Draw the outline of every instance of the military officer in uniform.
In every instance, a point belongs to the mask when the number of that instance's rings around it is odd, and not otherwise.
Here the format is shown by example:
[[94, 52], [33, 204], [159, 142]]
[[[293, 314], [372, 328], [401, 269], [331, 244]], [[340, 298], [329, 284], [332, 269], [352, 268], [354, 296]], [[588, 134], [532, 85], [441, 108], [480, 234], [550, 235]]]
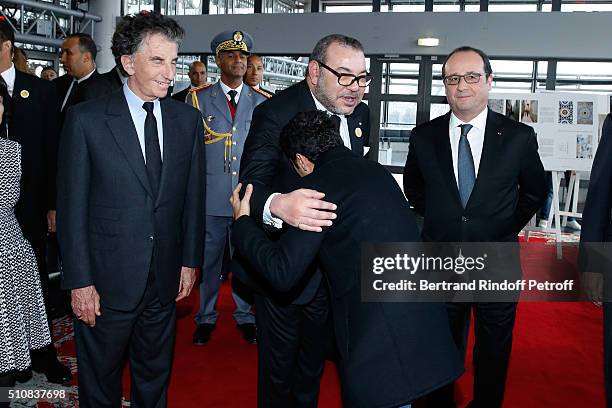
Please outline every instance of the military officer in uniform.
[[[243, 78], [247, 68], [247, 57], [253, 45], [252, 37], [247, 32], [231, 30], [219, 34], [211, 41], [211, 48], [215, 56], [215, 61], [221, 72], [220, 80], [213, 85], [207, 84], [192, 89], [185, 102], [201, 110], [204, 123], [207, 165], [206, 230], [202, 276], [200, 287], [200, 308], [195, 319], [197, 326], [193, 336], [193, 345], [203, 345], [208, 342], [214, 329], [218, 315], [215, 309], [220, 285], [223, 256], [233, 220], [229, 198], [238, 181], [240, 161], [245, 140], [249, 131], [252, 113], [256, 106], [268, 98], [265, 94], [243, 83]], [[255, 321], [250, 304], [237, 294], [234, 288], [232, 294], [236, 307], [234, 315], [238, 328], [247, 342], [256, 343], [256, 332]]]

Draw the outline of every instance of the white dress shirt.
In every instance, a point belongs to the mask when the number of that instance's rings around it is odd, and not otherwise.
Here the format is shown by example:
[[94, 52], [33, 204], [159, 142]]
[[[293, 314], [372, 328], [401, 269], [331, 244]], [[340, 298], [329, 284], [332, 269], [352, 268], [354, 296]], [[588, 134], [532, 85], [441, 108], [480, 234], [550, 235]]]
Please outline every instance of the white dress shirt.
[[[467, 135], [471, 150], [475, 169], [475, 176], [478, 176], [479, 165], [481, 158], [484, 140], [488, 110], [486, 107], [483, 111], [466, 124], [469, 124], [473, 126]], [[461, 134], [461, 129], [459, 126], [467, 123], [460, 120], [454, 113], [451, 113], [449, 124], [449, 130], [451, 150], [454, 172], [457, 184], [458, 182], [458, 156], [459, 142]]]
[[221, 81], [219, 81], [221, 87], [228, 101], [231, 101], [231, 98], [229, 94], [228, 96], [228, 92], [233, 89], [237, 92], [236, 97], [235, 95], [234, 99], [237, 105], [240, 97], [240, 96], [244, 83], [241, 83], [240, 86], [234, 89], [228, 86]]
[[[133, 93], [126, 82], [123, 87], [123, 91], [127, 101], [130, 112], [137, 134], [144, 160], [146, 165], [145, 138], [145, 122], [147, 114], [142, 105], [146, 102]], [[163, 138], [163, 129], [161, 108], [159, 98], [153, 101], [154, 105], [153, 113], [156, 119], [161, 156], [163, 161], [163, 153], [164, 149]]]
[[15, 72], [15, 68], [13, 64], [11, 64], [10, 68], [1, 73], [0, 74], [6, 83], [7, 85], [7, 90], [9, 94], [12, 98], [16, 73]]

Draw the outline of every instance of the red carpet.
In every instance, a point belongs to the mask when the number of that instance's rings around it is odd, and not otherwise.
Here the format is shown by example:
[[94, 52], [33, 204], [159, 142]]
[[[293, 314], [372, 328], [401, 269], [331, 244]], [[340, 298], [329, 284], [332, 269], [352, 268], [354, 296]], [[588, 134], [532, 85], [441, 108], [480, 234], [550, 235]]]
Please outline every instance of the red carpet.
[[[514, 342], [504, 408], [586, 407], [591, 408], [604, 407], [602, 356], [602, 311], [589, 303], [569, 303], [523, 303], [519, 304], [514, 336]], [[198, 296], [196, 292], [178, 305], [178, 332], [168, 406], [180, 408], [196, 407], [201, 408], [247, 408], [256, 406], [256, 346], [247, 344], [241, 337], [232, 319], [233, 306], [229, 284], [224, 284], [220, 297], [219, 310], [221, 315], [210, 343], [202, 347], [191, 346], [191, 335], [194, 328], [193, 317], [197, 309]], [[337, 374], [333, 365], [328, 364], [322, 382], [319, 406], [325, 408], [341, 407]], [[538, 268], [552, 267], [561, 269], [571, 267], [571, 262], [553, 260], [554, 247], [538, 245], [523, 252], [523, 263], [537, 261]], [[466, 374], [461, 378], [457, 395], [462, 407], [471, 399], [472, 372], [469, 353]], [[73, 361], [66, 355], [74, 355], [74, 348], [71, 340], [63, 343], [61, 350], [64, 361]], [[563, 255], [571, 260], [575, 255], [575, 248], [569, 248]], [[74, 406], [68, 404], [57, 406]]]

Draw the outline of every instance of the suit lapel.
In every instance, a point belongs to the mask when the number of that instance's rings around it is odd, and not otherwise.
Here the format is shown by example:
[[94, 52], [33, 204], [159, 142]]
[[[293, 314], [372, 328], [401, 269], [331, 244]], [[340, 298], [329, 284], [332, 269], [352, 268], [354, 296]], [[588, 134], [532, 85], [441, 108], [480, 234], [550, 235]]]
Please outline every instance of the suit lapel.
[[177, 147], [179, 144], [173, 138], [174, 129], [173, 124], [175, 122], [176, 112], [167, 97], [160, 101], [160, 108], [162, 113], [163, 139], [163, 158], [162, 173], [160, 182], [160, 186], [155, 207], [159, 206], [160, 199], [168, 187], [168, 183], [173, 182], [169, 174], [176, 162], [177, 156]]
[[252, 105], [251, 100], [253, 96], [253, 92], [250, 86], [244, 83], [238, 101], [239, 99], [236, 109], [234, 123], [241, 123], [239, 119], [243, 115], [249, 111], [249, 109]]
[[113, 97], [109, 99], [107, 107], [107, 124], [117, 144], [120, 148], [131, 168], [149, 195], [153, 197], [152, 191], [149, 183], [141, 147], [139, 142], [137, 133], [122, 88], [113, 93]]
[[486, 187], [487, 175], [493, 174], [496, 164], [496, 157], [499, 157], [497, 152], [503, 135], [502, 128], [495, 113], [489, 109], [487, 115], [483, 147], [480, 160], [478, 174], [476, 178], [474, 187], [467, 205], [468, 207], [473, 197], [477, 196], [480, 190], [482, 190]]
[[434, 138], [433, 142], [435, 147], [438, 162], [442, 176], [452, 194], [456, 199], [459, 205], [462, 207], [454, 170], [450, 140], [449, 129], [450, 113], [448, 113], [444, 116], [444, 120], [439, 121], [439, 128], [434, 133]]

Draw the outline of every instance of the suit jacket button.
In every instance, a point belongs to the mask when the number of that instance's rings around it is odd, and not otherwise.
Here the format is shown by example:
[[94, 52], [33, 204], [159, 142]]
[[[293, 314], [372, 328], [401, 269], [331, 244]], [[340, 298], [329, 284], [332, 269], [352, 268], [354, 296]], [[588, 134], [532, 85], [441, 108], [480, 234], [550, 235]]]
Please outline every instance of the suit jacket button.
[[152, 241], [154, 240], [154, 237], [153, 236], [149, 236], [149, 240]]
[[469, 218], [464, 216], [462, 216], [461, 219], [463, 222], [468, 222], [469, 220]]

